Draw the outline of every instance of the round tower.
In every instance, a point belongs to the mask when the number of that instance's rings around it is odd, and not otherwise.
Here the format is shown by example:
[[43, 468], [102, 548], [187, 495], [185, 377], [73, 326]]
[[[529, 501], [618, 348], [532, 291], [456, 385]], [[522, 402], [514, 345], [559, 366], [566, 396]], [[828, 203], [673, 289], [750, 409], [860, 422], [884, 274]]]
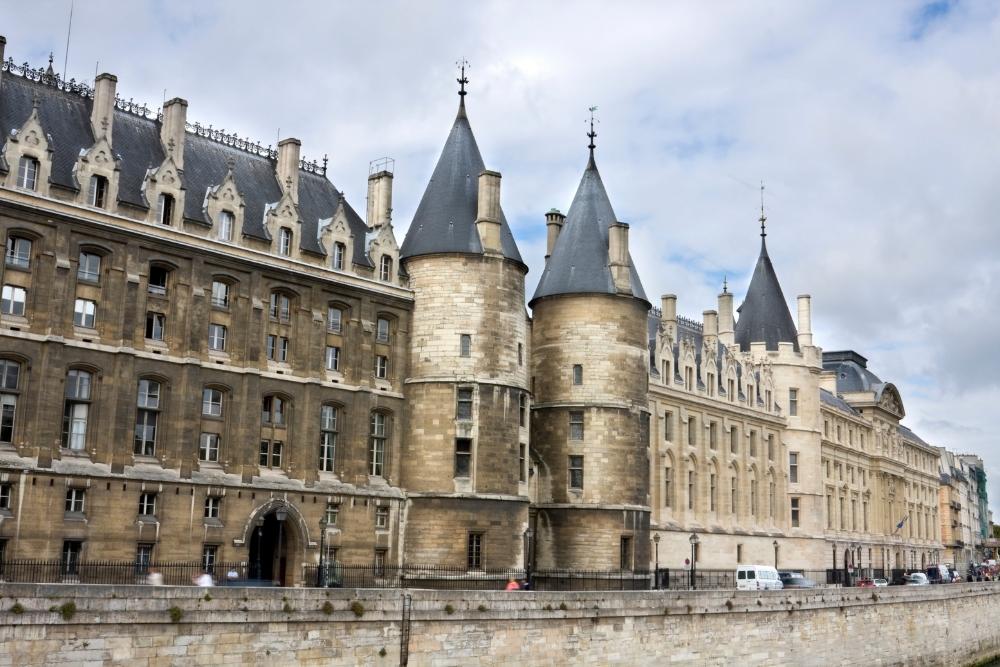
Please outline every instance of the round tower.
[[500, 173], [486, 170], [465, 110], [463, 76], [462, 102], [447, 141], [401, 248], [401, 260], [414, 296], [408, 376], [404, 386], [407, 416], [402, 443], [402, 484], [408, 495], [404, 548], [406, 563], [468, 567], [522, 567], [528, 512], [527, 481], [528, 440], [527, 321], [524, 305], [524, 277], [527, 272], [500, 206]]
[[539, 462], [538, 502], [535, 507], [535, 566], [602, 570], [642, 568], [649, 562], [648, 450], [649, 414], [647, 405], [648, 363], [647, 314], [650, 307], [628, 252], [628, 226], [617, 221], [595, 163], [592, 145], [590, 158], [564, 223], [550, 226], [548, 260], [532, 301], [532, 377], [535, 402], [532, 415], [532, 448]]

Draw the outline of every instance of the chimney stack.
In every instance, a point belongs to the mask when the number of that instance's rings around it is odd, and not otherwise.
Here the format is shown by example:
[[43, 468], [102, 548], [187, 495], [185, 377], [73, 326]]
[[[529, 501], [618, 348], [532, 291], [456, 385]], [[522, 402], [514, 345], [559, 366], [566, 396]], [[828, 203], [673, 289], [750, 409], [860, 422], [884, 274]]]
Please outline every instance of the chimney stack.
[[628, 231], [629, 227], [626, 223], [616, 222], [609, 226], [609, 264], [615, 288], [619, 292], [631, 293], [629, 259]]
[[298, 203], [298, 187], [301, 141], [294, 138], [288, 138], [278, 142], [278, 153], [276, 175], [283, 193], [288, 193], [294, 202]]
[[500, 205], [500, 189], [501, 173], [485, 169], [479, 176], [478, 183], [478, 205], [476, 225], [478, 230], [483, 251], [488, 254], [501, 252], [500, 235], [501, 224], [500, 219], [501, 212]]
[[378, 229], [391, 222], [393, 173], [387, 170], [382, 170], [376, 173], [371, 174], [368, 178], [367, 217], [366, 221], [370, 229]]
[[676, 332], [677, 317], [676, 312], [677, 297], [673, 294], [665, 294], [661, 296], [661, 322], [668, 326], [668, 330], [672, 333]]
[[167, 101], [163, 107], [163, 115], [160, 132], [161, 145], [166, 154], [172, 156], [179, 170], [184, 170], [184, 146], [186, 117], [188, 102], [180, 97]]
[[117, 76], [107, 73], [102, 73], [96, 77], [95, 82], [91, 118], [91, 124], [95, 141], [105, 135], [109, 145], [113, 145], [112, 140], [113, 122], [116, 94]]
[[810, 295], [799, 295], [797, 298], [798, 312], [798, 332], [797, 339], [800, 351], [805, 347], [813, 345], [811, 327], [811, 299]]
[[546, 261], [551, 255], [559, 235], [565, 222], [565, 216], [558, 210], [554, 208], [545, 214], [547, 230], [547, 248], [545, 257]]
[[735, 343], [733, 305], [733, 294], [725, 291], [718, 296], [719, 341], [725, 346], [728, 347]]
[[703, 311], [703, 336], [715, 338], [719, 335], [719, 322], [718, 313], [713, 310]]

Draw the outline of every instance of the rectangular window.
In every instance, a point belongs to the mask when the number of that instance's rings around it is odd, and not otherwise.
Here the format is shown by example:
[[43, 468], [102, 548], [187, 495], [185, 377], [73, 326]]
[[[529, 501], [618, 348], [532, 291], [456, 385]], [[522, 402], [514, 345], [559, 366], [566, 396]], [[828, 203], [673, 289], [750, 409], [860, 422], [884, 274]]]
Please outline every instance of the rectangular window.
[[25, 312], [26, 296], [26, 290], [22, 287], [11, 285], [4, 285], [2, 288], [2, 301], [0, 301], [0, 312], [7, 315], [24, 316]]
[[281, 228], [279, 231], [279, 254], [283, 256], [290, 256], [292, 243], [292, 231], [286, 228]]
[[218, 239], [222, 241], [231, 241], [233, 237], [233, 233], [235, 220], [232, 212], [225, 210], [219, 212], [218, 220], [219, 224], [218, 233]]
[[457, 389], [456, 412], [456, 419], [461, 420], [471, 420], [473, 413], [473, 389], [468, 387], [460, 387]]
[[100, 277], [101, 256], [93, 253], [82, 252], [79, 254], [78, 271], [78, 281], [97, 283]]
[[334, 526], [338, 524], [340, 505], [332, 503], [331, 504], [327, 504], [325, 512], [325, 521], [328, 526]]
[[208, 339], [209, 345], [209, 349], [215, 351], [224, 351], [226, 347], [226, 342], [227, 328], [223, 325], [213, 323], [209, 325], [209, 335]]
[[377, 507], [375, 511], [375, 528], [384, 529], [388, 527], [389, 519], [389, 507]]
[[472, 341], [471, 335], [467, 334], [460, 334], [460, 357], [471, 357]]
[[688, 442], [689, 446], [696, 446], [697, 442], [697, 420], [694, 416], [689, 416], [688, 421]]
[[718, 426], [717, 422], [710, 422], [710, 448], [714, 450], [717, 448], [718, 434]]
[[161, 266], [151, 266], [149, 269], [148, 286], [147, 288], [149, 293], [154, 295], [165, 296], [167, 292], [169, 273], [167, 269]]
[[832, 495], [827, 494], [826, 498], [826, 502], [827, 528], [832, 530], [833, 526], [833, 510]]
[[523, 483], [527, 481], [527, 445], [523, 443], [519, 443], [519, 482]]
[[584, 440], [584, 411], [569, 411], [569, 440]]
[[154, 516], [156, 513], [156, 494], [154, 493], [142, 492], [139, 497], [139, 506], [138, 513], [142, 516]]
[[28, 239], [14, 236], [8, 236], [6, 246], [6, 265], [26, 269], [30, 267], [32, 241]]
[[573, 385], [579, 386], [583, 384], [583, 366], [578, 364], [572, 366]]
[[152, 559], [154, 543], [138, 543], [135, 558], [135, 570], [137, 574], [144, 574], [148, 572]]
[[62, 574], [72, 576], [78, 575], [83, 542], [78, 540], [67, 540], [63, 544], [61, 566]]
[[467, 569], [474, 570], [482, 569], [483, 565], [484, 534], [480, 533], [469, 533], [468, 537], [467, 552]]
[[390, 339], [390, 323], [388, 319], [380, 317], [381, 318], [377, 318], [376, 335], [376, 342], [381, 343], [388, 343]]
[[620, 569], [625, 570], [630, 570], [632, 567], [632, 538], [629, 536], [622, 536], [620, 540]]
[[758, 511], [758, 481], [752, 478], [750, 485], [750, 492], [751, 516], [756, 516]]
[[67, 490], [65, 498], [65, 511], [72, 513], [80, 513], [84, 512], [85, 490], [78, 488], [71, 488]]
[[524, 357], [523, 353], [524, 349], [523, 343], [518, 343], [518, 365], [523, 367]]
[[90, 205], [99, 208], [104, 208], [107, 202], [108, 186], [108, 181], [104, 176], [93, 175], [90, 180], [89, 201]]
[[775, 439], [773, 434], [769, 434], [767, 441], [767, 456], [768, 460], [774, 460], [775, 446]]
[[790, 501], [791, 527], [800, 527], [800, 502], [799, 498], [791, 498]]
[[215, 433], [201, 433], [199, 445], [199, 460], [203, 462], [218, 462], [220, 443], [220, 435]]
[[204, 571], [210, 574], [213, 574], [218, 557], [218, 546], [214, 545], [203, 545], [202, 562], [202, 567]]
[[523, 391], [519, 393], [519, 427], [527, 427], [528, 402], [527, 393]]
[[668, 442], [673, 442], [673, 416], [672, 412], [668, 411], [664, 413], [664, 440]]
[[278, 343], [277, 360], [282, 363], [287, 363], [289, 359], [290, 340], [286, 337], [279, 337]]
[[39, 162], [34, 158], [27, 156], [21, 156], [19, 163], [18, 179], [17, 183], [19, 188], [30, 190], [36, 190], [37, 179], [39, 170]]
[[713, 472], [710, 475], [710, 511], [714, 512], [717, 511], [717, 497], [716, 476]]
[[839, 503], [839, 517], [840, 519], [839, 524], [840, 530], [846, 530], [846, 521], [845, 504], [844, 499], [845, 498], [841, 497], [838, 499]]
[[147, 312], [146, 319], [145, 338], [150, 340], [163, 341], [165, 336], [165, 315], [161, 313], [151, 312]]
[[455, 442], [455, 477], [468, 478], [471, 474], [472, 446], [472, 440], [467, 438], [457, 438]]
[[868, 502], [863, 500], [862, 506], [863, 524], [864, 531], [867, 532], [869, 531], [869, 523]]
[[387, 559], [388, 550], [383, 548], [378, 548], [374, 550], [374, 572], [376, 576], [384, 577], [386, 573], [385, 568], [386, 559]]
[[379, 379], [387, 379], [388, 375], [389, 361], [388, 357], [384, 355], [376, 355], [375, 372], [375, 376]]
[[734, 473], [734, 475], [731, 479], [731, 511], [733, 515], [737, 515], [738, 501], [738, 483], [737, 478]]
[[281, 441], [260, 440], [259, 461], [260, 467], [264, 467], [277, 469], [281, 469], [281, 464], [283, 445]]
[[84, 299], [76, 299], [74, 313], [74, 325], [79, 327], [95, 329], [96, 313], [96, 302]]
[[672, 507], [673, 481], [672, 475], [673, 471], [670, 466], [666, 466], [664, 470], [664, 499], [663, 501], [664, 507]]
[[170, 195], [165, 193], [161, 193], [158, 198], [157, 205], [157, 221], [161, 224], [167, 226], [171, 225], [173, 216], [174, 202], [174, 198]]
[[0, 484], [0, 509], [10, 510], [11, 506], [11, 492], [12, 486], [9, 484]]
[[750, 438], [749, 453], [752, 458], [757, 456], [757, 431], [750, 431]]
[[325, 362], [326, 370], [331, 371], [339, 371], [340, 353], [340, 348], [336, 346], [326, 346]]
[[228, 309], [230, 305], [230, 285], [224, 282], [218, 281], [213, 281], [212, 285], [211, 304], [214, 308]]
[[343, 322], [343, 311], [339, 308], [331, 306], [332, 307], [328, 307], [327, 320], [327, 330], [331, 333], [341, 333]]
[[208, 496], [205, 501], [204, 508], [204, 518], [218, 519], [220, 517], [221, 503], [222, 498], [217, 496]]
[[320, 424], [321, 428], [320, 457], [320, 471], [333, 472], [336, 452], [336, 446], [338, 431], [338, 412], [336, 406], [326, 405], [321, 406]]
[[732, 454], [738, 454], [739, 433], [736, 426], [732, 426], [730, 429], [730, 449]]
[[582, 490], [584, 487], [584, 457], [581, 455], [571, 455], [569, 458], [568, 471], [569, 469], [569, 488], [575, 490]]
[[369, 474], [372, 476], [383, 476], [386, 446], [388, 434], [388, 415], [378, 412], [371, 413], [370, 428], [370, 441], [368, 462], [369, 464]]
[[13, 394], [0, 394], [0, 442], [9, 443], [13, 442], [13, 438], [16, 409], [17, 395]]
[[276, 353], [277, 347], [277, 337], [273, 335], [268, 334], [266, 337], [266, 348], [265, 350], [267, 360], [275, 360]]
[[344, 267], [344, 263], [346, 247], [344, 243], [338, 242], [334, 244], [333, 268], [336, 270], [342, 270]]
[[789, 479], [790, 483], [798, 483], [798, 452], [789, 452]]
[[696, 479], [694, 471], [688, 471], [688, 510], [694, 510], [695, 506], [695, 493]]
[[222, 413], [223, 393], [221, 390], [210, 388], [203, 389], [202, 408], [202, 416], [221, 417]]
[[715, 393], [715, 375], [711, 373], [706, 373], [706, 387], [707, 393], [709, 397], [714, 397]]

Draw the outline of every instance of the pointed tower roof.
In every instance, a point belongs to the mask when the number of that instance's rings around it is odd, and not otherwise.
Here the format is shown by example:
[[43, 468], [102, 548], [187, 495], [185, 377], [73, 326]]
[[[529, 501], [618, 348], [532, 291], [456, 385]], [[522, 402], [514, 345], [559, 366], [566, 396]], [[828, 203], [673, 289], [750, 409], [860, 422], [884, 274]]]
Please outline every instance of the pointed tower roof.
[[735, 340], [743, 351], [749, 351], [751, 342], [764, 342], [768, 350], [778, 350], [778, 342], [790, 342], [798, 352], [797, 331], [766, 248], [766, 232], [764, 226], [766, 220], [762, 211], [761, 222], [761, 251], [744, 301], [737, 311], [740, 315], [735, 327]]
[[[463, 85], [458, 112], [447, 140], [402, 244], [400, 254], [402, 259], [421, 255], [443, 253], [482, 254], [483, 250], [476, 224], [478, 201], [478, 179], [485, 166], [465, 110]], [[501, 251], [505, 258], [524, 264], [501, 208], [500, 223]]]
[[[571, 204], [564, 224], [543, 272], [530, 305], [540, 298], [557, 295], [591, 293], [617, 295], [609, 264], [609, 229], [617, 220], [595, 161], [592, 146], [590, 155], [578, 189]], [[633, 296], [644, 301], [648, 301], [631, 258], [629, 256], [630, 282]]]

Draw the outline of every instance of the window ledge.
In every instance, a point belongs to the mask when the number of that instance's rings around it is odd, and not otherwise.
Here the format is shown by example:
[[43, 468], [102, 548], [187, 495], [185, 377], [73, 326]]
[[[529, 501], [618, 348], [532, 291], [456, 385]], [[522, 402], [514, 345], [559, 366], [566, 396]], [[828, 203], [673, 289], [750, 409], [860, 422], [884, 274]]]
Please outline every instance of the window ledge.
[[139, 515], [137, 519], [137, 524], [142, 524], [159, 525], [158, 517], [151, 515]]
[[66, 521], [87, 523], [87, 518], [84, 512], [64, 512], [64, 520]]
[[206, 527], [215, 527], [220, 528], [225, 527], [223, 523], [220, 519], [216, 518], [203, 518], [203, 522]]
[[158, 339], [144, 338], [146, 348], [163, 350], [165, 351], [169, 349], [168, 345], [163, 339]]
[[27, 325], [29, 323], [27, 317], [19, 315], [7, 314], [0, 315], [0, 320], [5, 322], [23, 325]]
[[7, 518], [9, 518], [13, 517], [13, 513], [11, 509], [9, 508], [0, 508], [0, 517]]
[[61, 448], [60, 451], [62, 457], [76, 458], [85, 459], [89, 459], [90, 457], [89, 453], [85, 450], [81, 449], [81, 450], [65, 448]]

